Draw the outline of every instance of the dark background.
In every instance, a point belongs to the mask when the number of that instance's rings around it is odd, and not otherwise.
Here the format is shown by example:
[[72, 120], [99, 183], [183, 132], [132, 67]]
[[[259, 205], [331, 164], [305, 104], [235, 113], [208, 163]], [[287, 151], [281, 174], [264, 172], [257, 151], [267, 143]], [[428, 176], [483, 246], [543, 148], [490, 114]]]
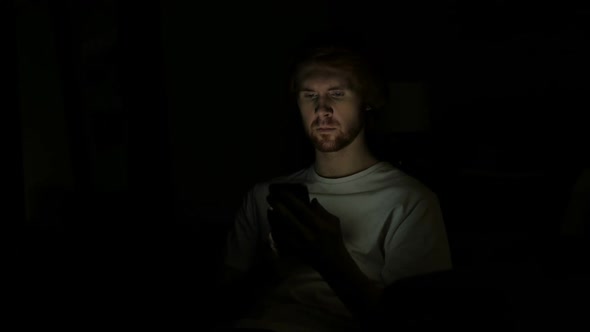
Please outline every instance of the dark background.
[[590, 12], [587, 5], [559, 1], [551, 4], [517, 1], [303, 1], [218, 3], [170, 1], [19, 1], [5, 2], [9, 55], [5, 78], [10, 83], [5, 106], [14, 101], [17, 109], [8, 109], [8, 127], [18, 133], [6, 139], [11, 145], [6, 159], [15, 161], [16, 176], [9, 176], [8, 224], [17, 265], [15, 289], [26, 312], [48, 312], [63, 300], [80, 315], [102, 321], [136, 310], [145, 314], [145, 308], [166, 307], [177, 318], [200, 314], [194, 307], [209, 299], [208, 286], [222, 249], [224, 234], [245, 192], [256, 182], [294, 171], [309, 164], [311, 155], [286, 94], [288, 63], [294, 53], [309, 41], [352, 38], [374, 54], [389, 82], [418, 82], [429, 88], [430, 127], [425, 131], [384, 134], [376, 147], [384, 159], [397, 162], [436, 191], [440, 198], [457, 268], [475, 270], [508, 293], [523, 328], [550, 321], [559, 324], [575, 322], [582, 308], [573, 304], [587, 289], [587, 230], [565, 233], [563, 225], [576, 180], [588, 166], [589, 53], [588, 40]]

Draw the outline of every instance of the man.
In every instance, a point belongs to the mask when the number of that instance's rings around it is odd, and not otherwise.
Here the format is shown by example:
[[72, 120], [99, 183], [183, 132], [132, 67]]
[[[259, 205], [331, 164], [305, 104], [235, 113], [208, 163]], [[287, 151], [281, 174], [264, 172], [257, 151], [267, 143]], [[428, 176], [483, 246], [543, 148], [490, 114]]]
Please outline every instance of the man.
[[[367, 63], [360, 56], [347, 50], [326, 48], [317, 50], [300, 61], [293, 74], [292, 87], [305, 131], [315, 148], [315, 162], [309, 167], [289, 176], [258, 184], [248, 193], [228, 237], [225, 263], [228, 269], [227, 281], [236, 281], [248, 273], [257, 262], [273, 268], [266, 270], [272, 281], [249, 312], [237, 322], [236, 327], [266, 329], [276, 331], [338, 331], [355, 330], [374, 319], [384, 288], [402, 278], [450, 269], [451, 263], [447, 238], [436, 196], [422, 184], [388, 163], [379, 161], [370, 151], [365, 134], [368, 116], [383, 104], [381, 90]], [[273, 186], [276, 182], [302, 185], [291, 190]]]

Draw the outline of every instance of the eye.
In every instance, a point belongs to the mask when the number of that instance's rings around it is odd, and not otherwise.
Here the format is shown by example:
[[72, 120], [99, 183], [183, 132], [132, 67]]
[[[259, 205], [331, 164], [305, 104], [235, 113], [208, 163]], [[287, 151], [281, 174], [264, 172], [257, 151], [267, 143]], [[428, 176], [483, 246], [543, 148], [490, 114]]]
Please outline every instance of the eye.
[[317, 98], [317, 93], [311, 92], [303, 92], [301, 96], [304, 99], [308, 100], [312, 100], [316, 98]]
[[344, 94], [345, 94], [343, 90], [333, 90], [331, 91], [330, 92], [330, 96], [335, 98], [339, 98], [344, 96]]

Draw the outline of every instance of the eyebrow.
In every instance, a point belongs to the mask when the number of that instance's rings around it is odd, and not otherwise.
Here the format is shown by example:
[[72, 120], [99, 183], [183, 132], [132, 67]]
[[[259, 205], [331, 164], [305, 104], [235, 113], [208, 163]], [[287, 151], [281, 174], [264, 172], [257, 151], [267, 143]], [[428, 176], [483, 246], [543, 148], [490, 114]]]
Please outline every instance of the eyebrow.
[[[328, 89], [328, 91], [340, 90], [344, 90], [348, 89], [348, 87], [343, 85], [336, 85], [338, 86], [333, 86]], [[300, 92], [315, 92], [315, 90], [308, 88], [304, 87], [300, 89]]]

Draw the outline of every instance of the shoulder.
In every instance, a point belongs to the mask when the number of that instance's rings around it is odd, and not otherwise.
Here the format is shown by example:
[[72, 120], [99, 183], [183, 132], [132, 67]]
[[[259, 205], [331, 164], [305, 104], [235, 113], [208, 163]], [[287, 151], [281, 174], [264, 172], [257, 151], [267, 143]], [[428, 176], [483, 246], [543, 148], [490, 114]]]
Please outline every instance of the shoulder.
[[398, 199], [403, 197], [400, 201], [404, 203], [404, 205], [413, 205], [424, 202], [438, 203], [438, 197], [433, 191], [418, 179], [409, 175], [400, 169], [388, 163], [387, 163], [379, 170], [378, 179], [377, 179], [382, 185], [384, 190]]

